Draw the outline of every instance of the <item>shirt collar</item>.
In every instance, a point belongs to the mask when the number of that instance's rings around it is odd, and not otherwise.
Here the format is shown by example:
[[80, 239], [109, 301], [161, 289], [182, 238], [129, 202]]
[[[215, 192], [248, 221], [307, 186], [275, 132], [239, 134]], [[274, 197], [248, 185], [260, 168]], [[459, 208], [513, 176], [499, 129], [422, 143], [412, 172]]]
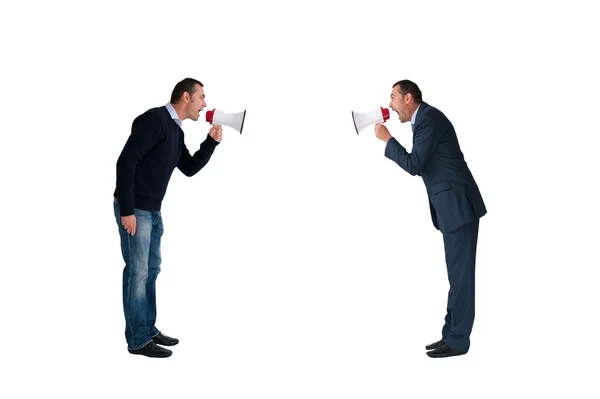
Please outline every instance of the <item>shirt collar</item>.
[[177, 124], [178, 126], [182, 126], [182, 123], [177, 114], [177, 113], [171, 103], [170, 102], [166, 104], [166, 107], [169, 113], [172, 118]]

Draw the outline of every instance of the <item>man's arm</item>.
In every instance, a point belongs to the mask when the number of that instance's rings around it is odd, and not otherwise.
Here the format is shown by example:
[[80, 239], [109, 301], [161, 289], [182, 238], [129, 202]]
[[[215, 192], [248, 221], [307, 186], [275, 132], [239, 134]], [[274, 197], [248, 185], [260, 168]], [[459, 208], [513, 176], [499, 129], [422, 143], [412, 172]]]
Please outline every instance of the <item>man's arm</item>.
[[199, 151], [198, 149], [192, 157], [184, 142], [179, 162], [177, 166], [182, 173], [187, 176], [190, 177], [199, 172], [209, 161], [217, 145], [219, 144], [222, 137], [222, 127], [218, 125], [212, 127], [205, 141], [201, 145]]
[[430, 159], [436, 148], [439, 140], [439, 132], [432, 120], [429, 118], [424, 121], [416, 128], [412, 152], [408, 153], [404, 147], [393, 137], [388, 140], [385, 150], [385, 156], [395, 162], [407, 172], [412, 175], [420, 175], [422, 170]]
[[134, 201], [134, 187], [135, 173], [137, 165], [144, 155], [159, 141], [160, 135], [160, 122], [148, 114], [144, 114], [137, 117], [132, 124], [132, 131], [118, 159], [116, 169], [117, 180], [116, 185], [116, 191], [119, 202], [121, 216], [133, 215]]

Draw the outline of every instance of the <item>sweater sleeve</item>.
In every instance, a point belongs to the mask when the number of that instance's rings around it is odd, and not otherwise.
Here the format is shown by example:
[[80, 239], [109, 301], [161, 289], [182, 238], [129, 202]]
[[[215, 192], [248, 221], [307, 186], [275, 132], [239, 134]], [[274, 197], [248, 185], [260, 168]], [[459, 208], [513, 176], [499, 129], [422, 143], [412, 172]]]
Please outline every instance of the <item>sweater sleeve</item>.
[[159, 141], [161, 132], [160, 121], [151, 114], [146, 113], [139, 116], [133, 121], [131, 133], [118, 159], [116, 167], [116, 195], [120, 205], [120, 213], [122, 217], [134, 214], [134, 190], [135, 174], [137, 165], [146, 153]]
[[182, 173], [187, 176], [190, 177], [199, 172], [209, 161], [216, 147], [219, 143], [207, 134], [207, 137], [201, 145], [199, 151], [198, 149], [192, 157], [184, 142], [179, 162], [177, 166]]

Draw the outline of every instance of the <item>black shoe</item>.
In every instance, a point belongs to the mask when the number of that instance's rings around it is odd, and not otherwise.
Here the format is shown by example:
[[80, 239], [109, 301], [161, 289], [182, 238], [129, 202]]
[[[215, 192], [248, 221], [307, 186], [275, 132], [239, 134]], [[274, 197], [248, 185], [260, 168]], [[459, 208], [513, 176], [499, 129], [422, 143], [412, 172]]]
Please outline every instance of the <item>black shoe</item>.
[[451, 349], [447, 344], [443, 344], [443, 345], [431, 351], [427, 352], [427, 356], [434, 358], [439, 358], [455, 356], [463, 355], [467, 353], [466, 351], [464, 352], [458, 352]]
[[157, 335], [152, 338], [152, 339], [154, 343], [166, 346], [173, 346], [178, 344], [179, 340], [178, 339], [169, 337], [159, 332]]
[[153, 357], [162, 358], [168, 357], [172, 355], [172, 351], [161, 347], [157, 345], [153, 342], [150, 342], [143, 347], [135, 350], [129, 349], [127, 350], [132, 354], [137, 354], [149, 357]]
[[434, 343], [430, 344], [426, 346], [426, 350], [431, 350], [436, 349], [442, 346], [446, 341], [443, 337], [442, 339]]

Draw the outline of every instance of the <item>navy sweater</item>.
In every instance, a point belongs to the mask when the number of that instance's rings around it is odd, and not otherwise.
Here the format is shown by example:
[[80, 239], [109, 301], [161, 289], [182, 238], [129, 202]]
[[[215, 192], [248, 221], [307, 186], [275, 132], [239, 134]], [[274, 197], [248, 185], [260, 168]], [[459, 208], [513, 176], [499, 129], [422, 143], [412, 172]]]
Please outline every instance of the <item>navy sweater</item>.
[[131, 133], [118, 159], [116, 166], [116, 187], [114, 195], [119, 202], [121, 217], [134, 214], [134, 208], [151, 211], [159, 211], [172, 173], [176, 167], [187, 176], [192, 176], [202, 169], [208, 162], [212, 155], [214, 150], [219, 143], [209, 136], [201, 145], [199, 150], [192, 156], [185, 145], [183, 131], [171, 117], [166, 107], [162, 106], [151, 109], [140, 115], [133, 121]]

